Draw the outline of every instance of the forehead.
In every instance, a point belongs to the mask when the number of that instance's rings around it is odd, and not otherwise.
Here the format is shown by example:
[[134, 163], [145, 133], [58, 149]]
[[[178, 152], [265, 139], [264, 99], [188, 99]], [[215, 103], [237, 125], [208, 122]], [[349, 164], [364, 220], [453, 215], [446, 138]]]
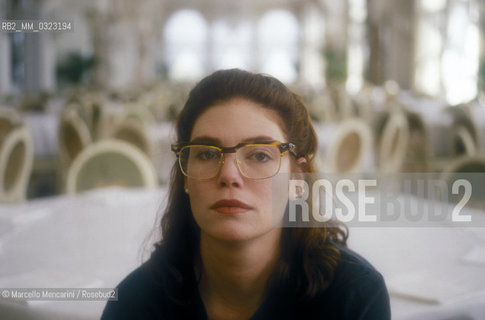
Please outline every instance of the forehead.
[[266, 136], [279, 141], [286, 142], [286, 137], [283, 131], [282, 120], [276, 111], [266, 108], [261, 105], [246, 99], [241, 98], [237, 98], [215, 104], [203, 112], [195, 121], [191, 136], [191, 140], [202, 136], [207, 137], [217, 138], [226, 145], [233, 145], [253, 137], [257, 137]]

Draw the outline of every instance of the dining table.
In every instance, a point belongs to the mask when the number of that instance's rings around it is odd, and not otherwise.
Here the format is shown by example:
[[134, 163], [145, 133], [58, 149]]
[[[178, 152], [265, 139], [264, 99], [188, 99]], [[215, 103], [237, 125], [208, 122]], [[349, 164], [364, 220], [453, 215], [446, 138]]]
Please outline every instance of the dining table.
[[[74, 195], [60, 195], [30, 200], [20, 204], [0, 204], [0, 293], [7, 288], [90, 288], [113, 289], [129, 273], [149, 258], [154, 243], [162, 237], [159, 226], [167, 198], [167, 186], [154, 189], [131, 189], [116, 187], [97, 189]], [[392, 227], [373, 224], [369, 227], [360, 225], [349, 227], [348, 246], [369, 261], [383, 275], [390, 295], [392, 319], [410, 320], [485, 319], [485, 229], [482, 225], [463, 227], [444, 224], [435, 226], [415, 227], [411, 225]], [[99, 319], [106, 303], [106, 299], [90, 300], [59, 300], [13, 299], [0, 296], [0, 319]], [[469, 213], [485, 221], [485, 212], [466, 207], [462, 213]]]
[[[88, 288], [113, 289], [130, 272], [148, 258], [159, 230], [158, 225], [159, 218], [166, 194], [166, 188], [148, 189], [128, 189], [116, 187], [98, 189], [75, 195], [62, 195], [32, 200], [19, 204], [0, 204], [0, 288], [71, 288], [75, 289]], [[50, 300], [10, 299], [0, 298], [0, 319], [99, 319], [106, 303], [106, 299], [92, 300]]]

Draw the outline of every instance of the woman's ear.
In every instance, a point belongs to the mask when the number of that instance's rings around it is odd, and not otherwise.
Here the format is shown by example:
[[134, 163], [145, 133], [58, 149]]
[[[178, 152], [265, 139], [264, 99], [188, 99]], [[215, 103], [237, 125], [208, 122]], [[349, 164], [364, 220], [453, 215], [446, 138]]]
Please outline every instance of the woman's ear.
[[[305, 173], [306, 172], [305, 167], [307, 163], [307, 162], [306, 158], [302, 157], [300, 157], [293, 162], [293, 168], [292, 173], [290, 178], [294, 183], [298, 183], [294, 181], [306, 181], [304, 172]], [[296, 184], [293, 186], [295, 186], [294, 190], [289, 194], [290, 200], [296, 200], [302, 197], [302, 190], [300, 185]]]
[[307, 162], [306, 158], [302, 157], [301, 157], [297, 159], [297, 164], [302, 165], [302, 164], [306, 164]]
[[299, 158], [295, 160], [297, 161], [293, 162], [293, 171], [292, 169], [293, 174], [299, 176], [305, 172], [305, 167], [307, 163], [307, 162], [306, 158], [302, 157]]
[[304, 167], [307, 163], [307, 159], [303, 157], [301, 157], [296, 160], [297, 167], [296, 168], [298, 172], [305, 172]]

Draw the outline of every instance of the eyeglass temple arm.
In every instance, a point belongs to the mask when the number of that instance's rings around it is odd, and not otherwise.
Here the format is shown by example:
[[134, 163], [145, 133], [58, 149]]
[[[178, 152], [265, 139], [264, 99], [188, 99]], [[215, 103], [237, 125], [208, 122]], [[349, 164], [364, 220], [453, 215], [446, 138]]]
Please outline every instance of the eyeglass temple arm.
[[181, 148], [182, 147], [178, 144], [171, 144], [171, 151], [174, 152], [177, 157], [179, 157]]
[[295, 156], [297, 156], [296, 150], [296, 146], [293, 143], [289, 142], [287, 143], [282, 143], [280, 146], [280, 151], [283, 152], [287, 150]]

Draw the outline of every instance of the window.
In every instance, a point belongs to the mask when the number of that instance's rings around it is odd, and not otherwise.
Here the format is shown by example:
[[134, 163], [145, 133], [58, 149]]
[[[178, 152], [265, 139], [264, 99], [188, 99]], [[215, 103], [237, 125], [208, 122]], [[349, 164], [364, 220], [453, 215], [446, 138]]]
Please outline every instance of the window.
[[355, 93], [359, 91], [363, 84], [363, 80], [365, 56], [366, 45], [365, 43], [366, 39], [365, 35], [366, 29], [365, 22], [367, 15], [367, 8], [365, 0], [349, 0], [349, 7], [350, 10], [349, 15], [350, 21], [348, 39], [349, 43], [348, 50], [348, 78], [346, 84], [347, 90], [350, 92]]
[[181, 10], [174, 13], [167, 22], [164, 30], [164, 34], [166, 53], [166, 65], [169, 78], [177, 81], [196, 80], [203, 76], [205, 71], [203, 67], [207, 60], [206, 51], [206, 47], [208, 27], [206, 22], [202, 15], [198, 12], [193, 10]]
[[244, 21], [237, 23], [232, 23], [222, 20], [214, 21], [212, 28], [212, 33], [214, 45], [213, 52], [213, 56], [214, 68], [219, 69], [236, 68], [249, 69], [251, 63], [250, 59], [252, 52], [252, 40], [253, 30], [250, 23], [248, 21]]
[[325, 65], [323, 54], [323, 50], [325, 42], [325, 18], [321, 9], [313, 4], [307, 4], [302, 21], [302, 32], [303, 44], [300, 69], [300, 73], [303, 80], [309, 84], [317, 88], [322, 87], [325, 83], [324, 73]]
[[298, 59], [299, 25], [297, 20], [291, 13], [286, 10], [271, 10], [262, 16], [258, 24], [258, 45], [261, 71], [272, 75], [285, 82], [291, 82], [297, 79], [297, 73]]
[[477, 78], [479, 59], [478, 0], [426, 0], [420, 0], [418, 8], [420, 13], [418, 19], [416, 54], [416, 63], [415, 86], [418, 92], [434, 96], [442, 96], [449, 104], [457, 104], [469, 101], [477, 95]]

